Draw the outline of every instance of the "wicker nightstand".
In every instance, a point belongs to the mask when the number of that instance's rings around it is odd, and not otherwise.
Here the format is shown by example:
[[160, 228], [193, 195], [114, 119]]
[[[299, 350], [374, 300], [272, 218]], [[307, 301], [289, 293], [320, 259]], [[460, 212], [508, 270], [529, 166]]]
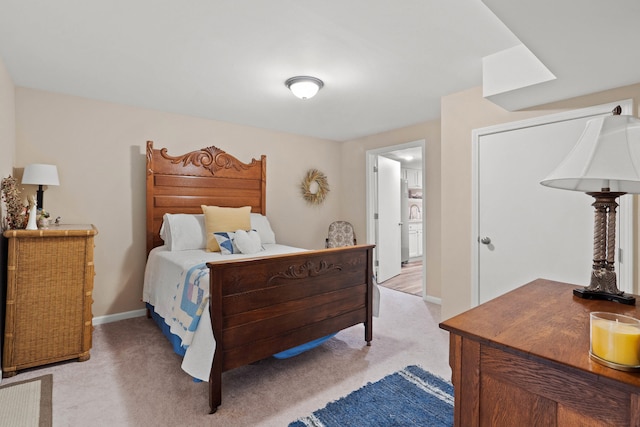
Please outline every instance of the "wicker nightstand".
[[8, 230], [3, 233], [8, 240], [7, 284], [4, 341], [2, 363], [3, 376], [13, 376], [20, 369], [76, 358], [80, 361], [88, 360], [90, 355], [92, 328], [92, 295], [94, 275], [94, 240], [97, 230], [93, 225], [61, 225], [42, 230]]

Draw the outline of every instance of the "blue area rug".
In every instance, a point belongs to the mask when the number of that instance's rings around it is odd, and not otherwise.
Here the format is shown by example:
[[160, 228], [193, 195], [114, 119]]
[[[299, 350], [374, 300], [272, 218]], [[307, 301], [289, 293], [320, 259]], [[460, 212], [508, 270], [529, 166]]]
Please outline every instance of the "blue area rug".
[[453, 387], [451, 383], [423, 370], [419, 367], [413, 365], [389, 375], [374, 383], [370, 383], [345, 397], [330, 403], [325, 407], [308, 416], [291, 423], [288, 427], [331, 427], [420, 426], [449, 427], [453, 425]]

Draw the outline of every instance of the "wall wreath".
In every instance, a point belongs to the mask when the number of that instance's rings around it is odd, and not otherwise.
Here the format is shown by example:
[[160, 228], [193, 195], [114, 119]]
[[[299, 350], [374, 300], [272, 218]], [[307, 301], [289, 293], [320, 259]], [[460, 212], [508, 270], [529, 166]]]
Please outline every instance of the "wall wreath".
[[316, 169], [309, 169], [307, 172], [301, 183], [301, 191], [304, 199], [309, 203], [314, 205], [318, 205], [322, 203], [330, 190], [327, 178], [325, 174]]

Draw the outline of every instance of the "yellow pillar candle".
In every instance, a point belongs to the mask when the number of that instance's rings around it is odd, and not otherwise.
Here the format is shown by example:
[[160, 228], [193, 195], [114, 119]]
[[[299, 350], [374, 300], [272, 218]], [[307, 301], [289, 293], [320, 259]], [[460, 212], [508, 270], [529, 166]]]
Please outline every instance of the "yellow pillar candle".
[[592, 312], [591, 317], [591, 352], [595, 355], [607, 361], [621, 365], [632, 366], [640, 366], [640, 321], [634, 318], [613, 313], [597, 312]]

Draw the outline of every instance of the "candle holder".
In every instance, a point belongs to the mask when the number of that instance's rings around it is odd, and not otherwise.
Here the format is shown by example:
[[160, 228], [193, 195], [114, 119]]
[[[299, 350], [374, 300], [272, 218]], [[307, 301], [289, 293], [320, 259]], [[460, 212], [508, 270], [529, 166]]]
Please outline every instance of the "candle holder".
[[624, 371], [640, 371], [640, 320], [629, 316], [605, 312], [590, 312], [590, 359], [611, 368]]

